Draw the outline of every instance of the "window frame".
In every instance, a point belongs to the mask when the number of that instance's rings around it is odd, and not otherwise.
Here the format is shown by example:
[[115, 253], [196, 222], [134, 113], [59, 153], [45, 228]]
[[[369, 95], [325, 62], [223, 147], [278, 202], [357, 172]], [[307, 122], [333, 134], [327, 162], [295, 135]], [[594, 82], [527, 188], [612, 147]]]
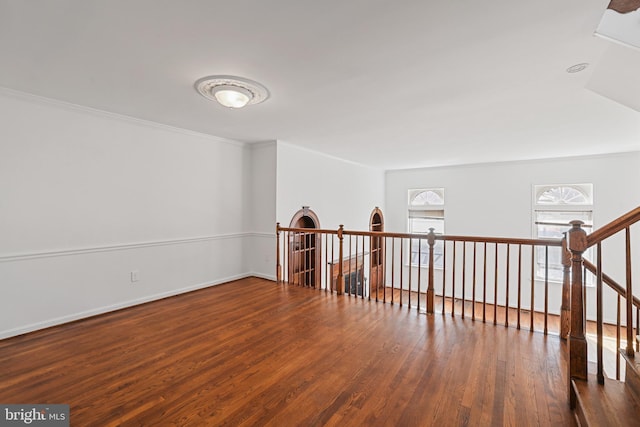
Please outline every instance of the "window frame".
[[[593, 184], [589, 183], [571, 184], [562, 183], [564, 184], [555, 184], [533, 185], [532, 190], [532, 208], [531, 213], [532, 235], [533, 239], [546, 238], [540, 235], [540, 228], [539, 213], [551, 213], [555, 212], [565, 214], [576, 214], [572, 219], [581, 219], [586, 223], [584, 228], [587, 233], [591, 232], [594, 223], [593, 200]], [[585, 201], [572, 203], [564, 201], [552, 202], [540, 202], [540, 198], [548, 191], [557, 188], [570, 188], [576, 190], [584, 196]], [[539, 266], [544, 263], [538, 259], [544, 255], [544, 248], [537, 246], [535, 258], [535, 281], [545, 281], [544, 267]], [[551, 258], [550, 261], [548, 282], [562, 283], [563, 279], [563, 268], [562, 264], [555, 263], [551, 264]], [[557, 221], [548, 221], [551, 223], [562, 223], [563, 228], [566, 224], [566, 229], [563, 234], [567, 232], [572, 226], [568, 223], [564, 223], [561, 220]], [[593, 286], [593, 278], [587, 277], [586, 285]], [[585, 250], [585, 257], [590, 259], [591, 249]], [[562, 260], [562, 253], [553, 255], [554, 258]], [[550, 253], [555, 250], [560, 250], [560, 248], [549, 248]], [[557, 238], [562, 236], [546, 237]], [[552, 265], [559, 266], [553, 269]], [[554, 225], [548, 224], [552, 229]], [[551, 274], [551, 269], [556, 273]]]
[[[415, 231], [413, 219], [424, 219], [428, 221], [441, 221], [441, 227], [433, 226], [435, 234], [445, 234], [445, 228], [446, 211], [445, 190], [443, 187], [428, 187], [430, 188], [408, 189], [407, 216], [407, 232], [410, 234], [424, 234], [425, 238], [421, 240], [421, 247], [418, 251], [413, 248], [417, 248], [418, 242], [414, 238], [410, 244], [407, 240], [407, 250], [409, 256], [405, 263], [406, 266], [418, 268], [428, 268], [429, 249], [428, 242], [426, 238], [428, 228], [424, 231]], [[442, 256], [438, 257], [437, 254], [442, 255], [444, 243], [441, 239], [435, 242], [434, 248], [439, 248], [434, 250], [434, 269], [443, 269], [444, 265], [442, 260]], [[428, 192], [433, 192], [440, 200], [433, 203], [416, 204], [412, 202], [421, 194]], [[414, 262], [414, 254], [416, 258], [419, 252], [420, 258], [417, 262]], [[412, 217], [412, 213], [418, 214]]]

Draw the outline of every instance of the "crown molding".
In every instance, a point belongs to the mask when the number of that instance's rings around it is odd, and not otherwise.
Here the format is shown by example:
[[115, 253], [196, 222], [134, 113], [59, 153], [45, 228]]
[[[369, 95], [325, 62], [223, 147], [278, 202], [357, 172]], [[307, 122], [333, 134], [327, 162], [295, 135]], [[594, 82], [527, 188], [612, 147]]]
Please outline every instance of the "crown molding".
[[46, 105], [72, 112], [78, 112], [140, 126], [162, 130], [187, 136], [191, 136], [206, 139], [214, 142], [228, 144], [234, 146], [243, 148], [250, 145], [248, 143], [220, 137], [191, 130], [134, 117], [77, 104], [72, 103], [65, 101], [46, 97], [5, 87], [0, 86], [0, 95], [40, 105]]

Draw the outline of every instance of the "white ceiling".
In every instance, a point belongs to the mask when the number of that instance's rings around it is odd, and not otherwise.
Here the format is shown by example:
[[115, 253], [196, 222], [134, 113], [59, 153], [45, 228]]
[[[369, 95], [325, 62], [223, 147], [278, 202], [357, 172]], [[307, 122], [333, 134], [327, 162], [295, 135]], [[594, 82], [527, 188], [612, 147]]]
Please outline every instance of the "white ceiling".
[[[357, 162], [386, 169], [606, 153], [640, 150], [640, 113], [625, 104], [625, 93], [640, 93], [640, 52], [592, 36], [609, 0], [489, 0], [485, 1], [381, 0], [225, 0], [66, 0], [46, 1], [0, 0], [0, 86], [209, 134], [249, 142], [279, 140]], [[199, 96], [192, 85], [198, 78], [214, 74], [230, 74], [256, 80], [270, 89], [271, 99], [242, 110], [226, 109]], [[592, 64], [584, 71], [571, 75], [564, 70], [584, 61]], [[630, 66], [638, 66], [638, 73], [630, 72]]]

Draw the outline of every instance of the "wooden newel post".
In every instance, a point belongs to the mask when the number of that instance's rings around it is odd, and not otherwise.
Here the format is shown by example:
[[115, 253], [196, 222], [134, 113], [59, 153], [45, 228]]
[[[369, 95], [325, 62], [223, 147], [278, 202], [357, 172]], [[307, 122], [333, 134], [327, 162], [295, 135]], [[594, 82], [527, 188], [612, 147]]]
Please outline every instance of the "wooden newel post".
[[282, 269], [280, 255], [280, 224], [279, 221], [276, 225], [277, 246], [276, 251], [276, 273], [277, 283], [281, 283], [282, 281]]
[[336, 284], [337, 289], [336, 290], [338, 295], [343, 294], [344, 288], [343, 260], [343, 235], [344, 227], [341, 223], [338, 230], [339, 251], [338, 274]]
[[587, 242], [586, 233], [581, 227], [584, 223], [578, 220], [570, 222], [572, 227], [568, 233], [568, 243], [571, 254], [571, 276], [570, 299], [570, 319], [569, 348], [569, 373], [568, 377], [569, 385], [569, 401], [571, 408], [575, 408], [576, 402], [576, 397], [571, 384], [571, 379], [587, 380], [587, 343], [584, 333], [585, 327], [583, 281], [582, 273], [583, 271], [583, 260], [582, 256], [587, 247]]
[[567, 246], [567, 233], [565, 232], [562, 241], [562, 254], [563, 276], [562, 291], [561, 316], [560, 337], [566, 340], [568, 337], [570, 329], [570, 319], [571, 307], [570, 298], [571, 276], [571, 253]]
[[627, 226], [625, 230], [626, 262], [626, 327], [627, 339], [626, 354], [630, 359], [634, 359], [635, 353], [633, 343], [634, 343], [633, 324], [633, 298], [632, 275], [632, 266], [630, 232], [630, 228]]
[[434, 285], [434, 253], [435, 237], [434, 228], [429, 228], [429, 232], [427, 236], [428, 246], [429, 244], [429, 258], [428, 279], [428, 283], [426, 300], [427, 308], [427, 313], [434, 314], [434, 300], [435, 296]]

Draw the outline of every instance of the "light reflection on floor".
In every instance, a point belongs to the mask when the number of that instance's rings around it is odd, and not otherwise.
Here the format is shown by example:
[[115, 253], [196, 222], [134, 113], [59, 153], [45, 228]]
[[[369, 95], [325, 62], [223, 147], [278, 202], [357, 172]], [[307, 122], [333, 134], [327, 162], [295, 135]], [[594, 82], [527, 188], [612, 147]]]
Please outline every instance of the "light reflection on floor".
[[[603, 337], [603, 356], [605, 376], [612, 379], [616, 379], [616, 357], [618, 357], [620, 361], [620, 380], [624, 382], [625, 374], [625, 361], [620, 355], [616, 348], [616, 339], [609, 337]], [[587, 342], [587, 353], [588, 362], [593, 362], [593, 365], [589, 367], [589, 373], [596, 373], [597, 353], [597, 338], [596, 334], [585, 334]], [[625, 347], [625, 343], [623, 340], [620, 345]]]

